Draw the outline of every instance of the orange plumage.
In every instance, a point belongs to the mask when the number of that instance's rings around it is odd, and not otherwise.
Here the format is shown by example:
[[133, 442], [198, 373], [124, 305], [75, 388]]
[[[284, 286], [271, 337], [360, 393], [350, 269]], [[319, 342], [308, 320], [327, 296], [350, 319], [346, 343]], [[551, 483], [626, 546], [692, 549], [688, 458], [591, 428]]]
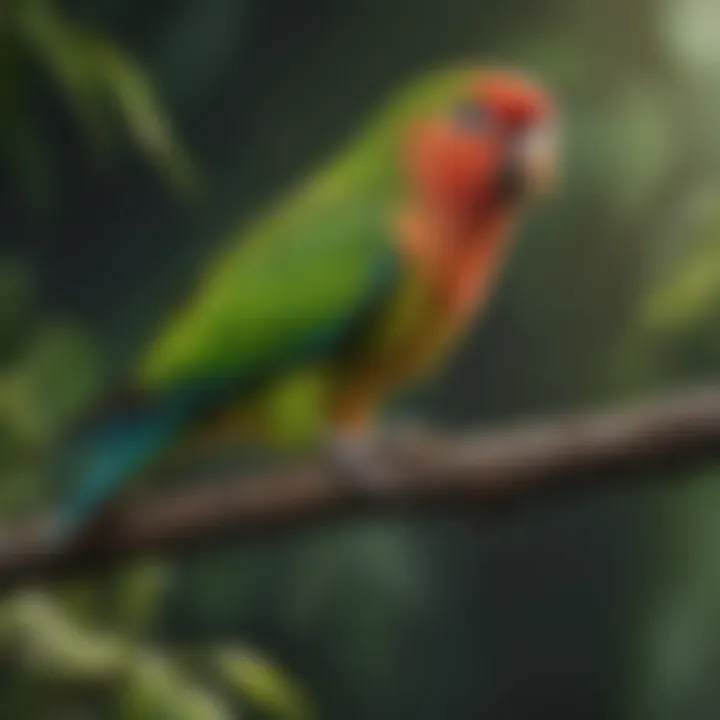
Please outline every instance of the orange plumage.
[[394, 218], [394, 231], [404, 277], [390, 302], [366, 337], [363, 348], [336, 387], [333, 420], [338, 427], [356, 431], [368, 424], [391, 392], [428, 372], [449, 353], [488, 298], [525, 200], [554, 179], [555, 152], [554, 107], [546, 91], [519, 73], [497, 72], [482, 73], [472, 84], [462, 110], [467, 116], [451, 115], [419, 119], [409, 131], [405, 157], [407, 192], [400, 202]]

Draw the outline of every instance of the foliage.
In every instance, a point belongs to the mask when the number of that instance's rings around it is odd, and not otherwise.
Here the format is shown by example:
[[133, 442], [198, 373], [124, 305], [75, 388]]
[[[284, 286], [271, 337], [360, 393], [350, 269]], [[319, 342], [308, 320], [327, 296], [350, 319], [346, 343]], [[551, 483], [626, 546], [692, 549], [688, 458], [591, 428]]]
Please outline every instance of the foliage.
[[648, 281], [648, 289], [639, 307], [637, 335], [654, 358], [663, 364], [665, 373], [689, 372], [712, 373], [720, 363], [720, 345], [716, 334], [708, 331], [720, 321], [720, 192], [715, 185], [702, 187], [681, 210], [669, 236], [666, 249]]
[[314, 717], [307, 700], [302, 692], [291, 679], [265, 658], [253, 652], [231, 648], [221, 648], [214, 655], [213, 659], [221, 675], [229, 685], [236, 688], [247, 700], [248, 704], [257, 708], [267, 715], [288, 720], [309, 720]]
[[85, 139], [94, 151], [107, 153], [112, 150], [119, 130], [173, 182], [180, 188], [189, 189], [193, 181], [194, 171], [171, 126], [145, 73], [129, 54], [115, 44], [64, 15], [53, 0], [12, 0], [3, 7], [3, 21], [0, 28], [0, 147], [6, 160], [11, 162], [19, 178], [25, 181], [28, 191], [37, 192], [42, 181], [47, 178], [49, 158], [42, 152], [47, 150], [39, 126], [38, 110], [32, 90], [35, 82], [50, 82], [69, 112], [81, 128]]
[[45, 451], [58, 439], [63, 429], [95, 391], [99, 378], [97, 353], [87, 335], [75, 324], [60, 318], [40, 317], [34, 304], [29, 271], [17, 264], [7, 262], [0, 265], [0, 273], [5, 279], [0, 306], [2, 342], [0, 348], [0, 458], [3, 476], [0, 498], [5, 512], [17, 512], [46, 499], [48, 488], [43, 484], [39, 473]]
[[[634, 717], [660, 719], [682, 717], [706, 717], [707, 708], [716, 707], [720, 698], [714, 676], [717, 657], [720, 589], [716, 558], [719, 543], [717, 515], [720, 510], [717, 468], [711, 468], [690, 477], [686, 489], [660, 495], [656, 507], [658, 557], [645, 597], [637, 649], [634, 694], [631, 705]], [[680, 382], [687, 378], [712, 378], [720, 365], [720, 347], [715, 329], [720, 321], [720, 205], [716, 182], [703, 183], [678, 211], [674, 224], [665, 229], [663, 249], [647, 278], [644, 292], [636, 308], [632, 350], [635, 354], [635, 366], [656, 377], [656, 382]]]
[[[121, 635], [86, 628], [41, 594], [27, 592], [4, 599], [0, 609], [0, 660], [14, 664], [44, 688], [48, 709], [63, 696], [69, 709], [96, 708], [103, 695], [117, 698], [121, 717], [128, 720], [170, 717], [179, 720], [224, 720], [238, 717], [231, 704], [195, 681], [169, 651], [151, 650]], [[213, 654], [208, 666], [216, 665], [219, 676], [227, 676], [229, 683], [250, 707], [260, 708], [266, 717], [281, 720], [304, 720], [313, 717], [306, 702], [289, 678], [258, 654], [229, 648]]]

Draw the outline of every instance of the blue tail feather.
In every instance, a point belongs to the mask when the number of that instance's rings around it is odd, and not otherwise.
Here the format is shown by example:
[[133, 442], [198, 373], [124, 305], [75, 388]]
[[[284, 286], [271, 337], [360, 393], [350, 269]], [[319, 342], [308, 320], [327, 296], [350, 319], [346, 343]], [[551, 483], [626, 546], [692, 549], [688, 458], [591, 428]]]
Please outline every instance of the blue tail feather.
[[60, 507], [60, 531], [65, 536], [70, 536], [82, 530], [112, 499], [125, 483], [135, 475], [173, 440], [185, 423], [185, 415], [176, 405], [161, 405], [142, 408], [113, 417], [102, 418], [86, 431], [66, 450], [62, 473], [72, 487]]

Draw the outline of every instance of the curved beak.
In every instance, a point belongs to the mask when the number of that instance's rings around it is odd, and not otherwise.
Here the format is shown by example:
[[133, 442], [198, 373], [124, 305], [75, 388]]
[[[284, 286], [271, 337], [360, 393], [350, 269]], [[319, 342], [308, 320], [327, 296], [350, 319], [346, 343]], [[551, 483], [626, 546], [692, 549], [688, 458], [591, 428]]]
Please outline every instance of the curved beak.
[[527, 180], [527, 191], [534, 196], [543, 196], [553, 190], [557, 182], [558, 166], [558, 132], [555, 124], [543, 124], [530, 131], [521, 143], [521, 152]]
[[546, 195], [555, 187], [557, 178], [558, 133], [555, 125], [543, 124], [531, 129], [513, 141], [508, 151], [499, 179], [499, 193], [504, 200], [515, 201], [533, 198]]

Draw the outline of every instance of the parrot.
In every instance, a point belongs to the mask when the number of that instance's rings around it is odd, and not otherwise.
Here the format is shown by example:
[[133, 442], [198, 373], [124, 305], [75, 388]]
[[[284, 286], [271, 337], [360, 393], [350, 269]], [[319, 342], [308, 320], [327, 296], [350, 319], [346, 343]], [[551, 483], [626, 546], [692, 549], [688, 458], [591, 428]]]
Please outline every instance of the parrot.
[[558, 112], [552, 93], [521, 70], [469, 65], [431, 72], [405, 88], [322, 167], [232, 236], [198, 279], [197, 288], [172, 315], [124, 379], [121, 392], [112, 393], [93, 410], [76, 435], [65, 472], [73, 474], [73, 487], [61, 504], [61, 522], [66, 531], [77, 531], [103, 512], [127, 484], [168, 452], [195, 437], [230, 435], [238, 440], [280, 447], [304, 444], [328, 447], [352, 477], [372, 479], [378, 456], [377, 429], [383, 411], [399, 393], [438, 372], [487, 302], [525, 208], [557, 184]]

